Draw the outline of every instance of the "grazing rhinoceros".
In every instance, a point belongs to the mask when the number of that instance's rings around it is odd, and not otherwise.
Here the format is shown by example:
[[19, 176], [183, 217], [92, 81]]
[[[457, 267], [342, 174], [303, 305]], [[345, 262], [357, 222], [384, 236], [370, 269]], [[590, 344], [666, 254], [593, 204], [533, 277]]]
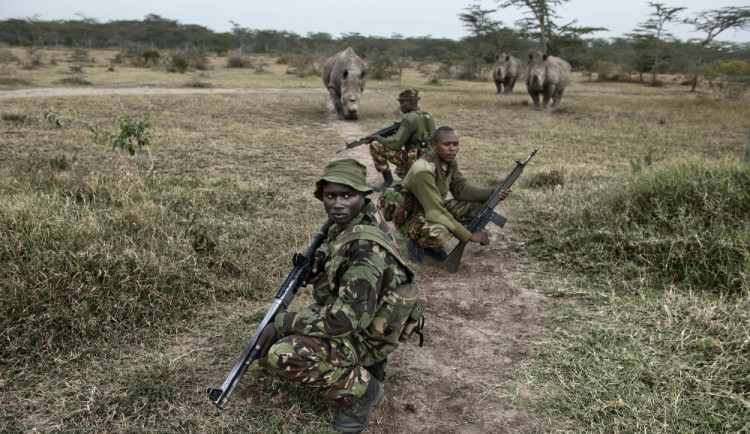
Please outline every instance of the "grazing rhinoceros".
[[497, 88], [497, 93], [503, 93], [503, 85], [505, 94], [511, 94], [516, 82], [523, 74], [523, 67], [521, 61], [515, 57], [503, 53], [499, 56], [496, 57], [496, 61], [493, 67], [493, 78]]
[[571, 65], [563, 59], [538, 52], [533, 55], [529, 55], [530, 63], [526, 77], [526, 84], [528, 92], [532, 98], [534, 104], [533, 109], [539, 110], [539, 94], [543, 94], [543, 104], [542, 108], [546, 108], [548, 103], [551, 98], [553, 99], [552, 108], [558, 105], [561, 99], [564, 91], [570, 81], [571, 71]]
[[366, 69], [361, 59], [352, 48], [348, 48], [336, 54], [327, 59], [323, 67], [323, 83], [328, 90], [337, 115], [338, 119], [357, 120], [358, 118], [360, 96], [365, 86]]

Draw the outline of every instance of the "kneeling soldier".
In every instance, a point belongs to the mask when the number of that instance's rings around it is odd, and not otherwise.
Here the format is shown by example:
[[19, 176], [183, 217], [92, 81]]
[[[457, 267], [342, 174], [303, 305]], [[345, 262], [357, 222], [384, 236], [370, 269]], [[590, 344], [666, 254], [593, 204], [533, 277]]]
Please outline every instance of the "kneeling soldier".
[[[408, 259], [416, 264], [424, 264], [424, 253], [444, 262], [448, 255], [443, 246], [453, 235], [461, 241], [469, 241], [486, 245], [490, 242], [488, 234], [482, 231], [471, 233], [463, 224], [469, 222], [477, 213], [492, 193], [501, 186], [503, 181], [493, 188], [484, 188], [470, 185], [459, 169], [456, 160], [459, 147], [458, 133], [452, 128], [444, 126], [436, 130], [432, 138], [432, 151], [414, 163], [402, 182], [404, 194], [412, 194], [415, 199], [413, 209], [404, 223], [395, 223], [398, 230], [408, 236]], [[502, 199], [506, 198], [510, 191], [504, 191], [499, 195]], [[449, 190], [453, 199], [445, 201]]]
[[302, 311], [281, 313], [262, 332], [255, 349], [261, 350], [261, 365], [277, 375], [313, 388], [324, 397], [338, 401], [343, 407], [334, 420], [334, 428], [340, 432], [360, 432], [367, 427], [372, 409], [381, 401], [384, 393], [381, 383], [385, 373], [385, 362], [388, 355], [411, 334], [414, 319], [421, 316], [423, 301], [419, 299], [417, 286], [411, 285], [413, 273], [400, 255], [387, 225], [377, 207], [364, 197], [373, 191], [366, 184], [366, 167], [353, 159], [332, 160], [325, 168], [323, 176], [316, 184], [315, 197], [322, 201], [331, 222], [324, 247], [317, 251], [309, 283], [314, 283], [314, 303]]
[[384, 182], [372, 189], [376, 191], [381, 191], [391, 186], [393, 182], [393, 177], [389, 167], [389, 162], [395, 165], [396, 174], [400, 177], [404, 176], [415, 161], [430, 151], [430, 139], [435, 127], [434, 118], [428, 113], [422, 111], [418, 105], [420, 98], [416, 89], [407, 89], [400, 93], [398, 99], [400, 105], [399, 110], [404, 114], [399, 128], [392, 137], [366, 136], [366, 143], [370, 144], [369, 148], [376, 170], [383, 175]]

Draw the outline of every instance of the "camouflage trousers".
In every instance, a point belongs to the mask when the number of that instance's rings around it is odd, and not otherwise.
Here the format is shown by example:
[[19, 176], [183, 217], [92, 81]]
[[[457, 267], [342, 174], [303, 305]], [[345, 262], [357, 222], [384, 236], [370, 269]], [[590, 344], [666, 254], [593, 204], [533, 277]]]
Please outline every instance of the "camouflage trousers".
[[357, 364], [358, 358], [351, 344], [341, 338], [327, 338], [297, 335], [291, 335], [283, 338], [272, 345], [268, 353], [268, 359], [258, 360], [260, 365], [276, 375], [312, 388], [318, 393], [325, 397], [336, 401], [344, 405], [348, 405], [355, 401], [364, 394], [371, 377], [369, 371]]
[[414, 148], [407, 151], [406, 149], [393, 150], [374, 140], [369, 146], [370, 153], [375, 167], [378, 172], [383, 173], [389, 170], [389, 162], [395, 165], [395, 172], [399, 177], [403, 178], [415, 161], [431, 151], [426, 147], [418, 148]]
[[[423, 214], [415, 214], [408, 218], [404, 224], [397, 227], [399, 231], [407, 236], [411, 239], [417, 240], [421, 246], [428, 248], [437, 248], [441, 246], [450, 239], [452, 235], [445, 225], [440, 224], [427, 221]], [[463, 201], [452, 199], [444, 202], [445, 209], [460, 223], [468, 223], [480, 210], [485, 202], [471, 201]]]

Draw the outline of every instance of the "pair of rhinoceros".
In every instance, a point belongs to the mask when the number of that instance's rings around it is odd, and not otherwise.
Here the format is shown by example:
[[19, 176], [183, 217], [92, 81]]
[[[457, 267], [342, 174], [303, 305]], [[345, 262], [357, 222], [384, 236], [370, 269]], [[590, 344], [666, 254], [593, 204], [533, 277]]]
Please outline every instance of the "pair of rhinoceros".
[[[571, 67], [567, 61], [557, 57], [538, 52], [529, 56], [529, 64], [526, 74], [526, 84], [528, 92], [532, 98], [534, 105], [534, 109], [539, 109], [539, 96], [543, 96], [542, 107], [546, 108], [550, 99], [553, 99], [552, 108], [560, 102], [564, 91], [570, 81]], [[511, 94], [516, 81], [523, 75], [524, 70], [520, 60], [504, 53], [496, 57], [496, 61], [493, 67], [493, 77], [498, 93]]]
[[[364, 63], [351, 47], [326, 59], [323, 68], [323, 82], [329, 93], [338, 119], [357, 120], [359, 115], [359, 103], [361, 94], [365, 86], [367, 72]], [[543, 95], [543, 103], [542, 107], [546, 108], [549, 100], [553, 100], [553, 107], [558, 104], [566, 87], [570, 80], [571, 68], [567, 61], [538, 52], [529, 56], [530, 62], [526, 75], [526, 85], [534, 103], [534, 109], [539, 109], [539, 96]], [[521, 62], [513, 56], [503, 54], [498, 57], [493, 69], [493, 76], [498, 92], [511, 93], [516, 81], [523, 73]]]

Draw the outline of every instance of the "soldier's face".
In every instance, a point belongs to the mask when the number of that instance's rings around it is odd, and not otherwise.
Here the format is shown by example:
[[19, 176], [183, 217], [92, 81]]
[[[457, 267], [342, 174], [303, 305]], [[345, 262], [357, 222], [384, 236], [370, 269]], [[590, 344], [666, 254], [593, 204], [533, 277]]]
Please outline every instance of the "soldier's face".
[[405, 114], [406, 113], [410, 111], [415, 105], [415, 101], [411, 100], [402, 100], [401, 99], [399, 108], [401, 112]]
[[433, 148], [437, 154], [444, 162], [449, 163], [454, 162], [457, 154], [458, 153], [459, 143], [458, 135], [452, 131], [442, 131], [433, 143]]
[[336, 183], [326, 182], [322, 189], [322, 199], [326, 212], [334, 223], [343, 224], [347, 223], [360, 212], [364, 204], [364, 194], [347, 185]]

